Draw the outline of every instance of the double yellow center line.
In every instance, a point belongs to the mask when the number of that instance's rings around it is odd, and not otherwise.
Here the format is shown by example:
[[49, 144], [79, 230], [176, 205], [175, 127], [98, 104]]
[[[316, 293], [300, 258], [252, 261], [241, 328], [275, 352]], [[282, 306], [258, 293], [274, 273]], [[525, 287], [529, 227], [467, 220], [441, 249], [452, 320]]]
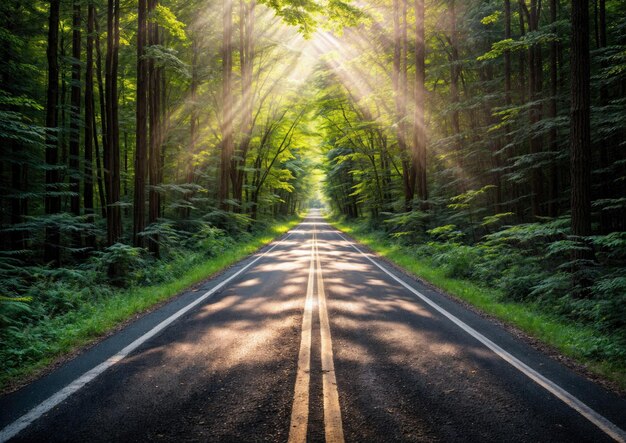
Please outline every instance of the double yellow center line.
[[289, 439], [289, 443], [297, 443], [306, 442], [309, 417], [310, 380], [312, 328], [312, 315], [314, 304], [314, 295], [317, 291], [317, 299], [320, 327], [321, 359], [324, 415], [325, 438], [327, 443], [340, 443], [344, 442], [341, 416], [334, 364], [329, 320], [317, 237], [317, 227], [314, 223], [311, 246], [311, 256], [302, 327], [302, 332], [293, 402]]

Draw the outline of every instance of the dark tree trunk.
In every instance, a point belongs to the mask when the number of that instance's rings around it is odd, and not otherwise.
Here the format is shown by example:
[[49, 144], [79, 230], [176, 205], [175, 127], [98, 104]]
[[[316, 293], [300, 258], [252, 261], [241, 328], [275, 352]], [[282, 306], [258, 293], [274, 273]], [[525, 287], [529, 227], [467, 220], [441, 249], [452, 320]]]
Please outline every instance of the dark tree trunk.
[[[91, 1], [88, 5], [87, 30], [85, 89], [85, 105], [84, 128], [84, 187], [83, 194], [85, 215], [87, 223], [95, 223], [94, 211], [93, 175], [93, 145], [95, 132], [94, 107], [93, 57], [95, 24], [95, 7]], [[95, 236], [91, 233], [86, 236], [86, 246], [90, 248], [95, 248]]]
[[[190, 184], [194, 183], [194, 157], [197, 151], [198, 133], [198, 97], [197, 93], [199, 84], [198, 65], [198, 56], [199, 52], [198, 45], [198, 37], [192, 34], [192, 55], [191, 78], [190, 93], [191, 101], [190, 124], [190, 142], [189, 155], [185, 167], [185, 183]], [[187, 206], [181, 210], [181, 214], [182, 218], [187, 218], [191, 215], [190, 201], [193, 196], [193, 191], [185, 191], [183, 197], [187, 202]]]
[[[81, 2], [77, 0], [74, 0], [72, 21], [73, 25], [72, 40], [72, 68], [71, 101], [70, 126], [69, 161], [69, 189], [72, 194], [70, 198], [70, 207], [71, 213], [75, 216], [80, 216], [80, 129], [81, 107]], [[80, 232], [76, 232], [72, 237], [73, 247], [80, 248], [82, 241]]]
[[[525, 93], [526, 89], [526, 71], [527, 53], [524, 51], [519, 51], [519, 65], [518, 69], [519, 79], [519, 85], [520, 103], [526, 103], [526, 97]], [[518, 4], [519, 6], [518, 12], [520, 33], [520, 37], [523, 37], [526, 33], [526, 26], [524, 16], [523, 0], [519, 0]]]
[[[504, 82], [505, 104], [506, 107], [510, 107], [512, 103], [512, 67], [511, 52], [507, 49], [504, 53]], [[510, 0], [505, 0], [504, 5], [504, 20], [505, 30], [504, 39], [512, 39], [511, 16], [511, 5]], [[504, 184], [501, 179], [501, 173], [500, 176], [500, 186], [498, 191], [499, 195], [498, 199], [499, 203], [496, 209], [497, 213], [503, 211], [503, 195], [505, 195]], [[510, 145], [511, 141], [511, 127], [508, 123], [505, 127], [505, 141], [506, 145]], [[501, 164], [507, 160], [508, 155], [508, 151], [501, 155], [498, 160]]]
[[591, 232], [591, 148], [590, 125], [590, 64], [589, 41], [589, 0], [572, 0], [571, 21], [572, 26], [571, 39], [571, 97], [570, 120], [571, 200], [571, 215], [572, 233], [576, 236], [589, 236]]
[[[96, 175], [99, 200], [101, 212], [101, 216], [106, 219], [106, 187], [104, 183], [104, 172], [102, 162], [102, 156], [100, 152], [97, 130], [97, 126], [95, 108], [95, 94], [91, 96], [92, 108], [94, 111], [92, 119], [94, 153], [96, 164]], [[104, 114], [102, 114], [102, 118], [104, 121]], [[104, 135], [103, 134], [102, 139], [104, 143]]]
[[[531, 101], [536, 102], [541, 99], [542, 85], [543, 76], [542, 69], [542, 60], [541, 45], [535, 44], [529, 48], [529, 71], [530, 75], [529, 90], [529, 94]], [[530, 188], [531, 186], [531, 207], [533, 216], [540, 216], [542, 213], [543, 191], [543, 173], [540, 167], [533, 165], [531, 168]], [[538, 31], [539, 17], [540, 13], [539, 9], [538, 0], [531, 0], [530, 5], [529, 31]], [[536, 130], [533, 130], [530, 141], [530, 153], [536, 157], [543, 149], [542, 145], [543, 141], [541, 135], [536, 135]], [[534, 104], [530, 110], [530, 125], [536, 125], [542, 118], [542, 104]]]
[[449, 5], [450, 25], [450, 35], [449, 39], [450, 49], [449, 59], [450, 65], [450, 100], [454, 108], [452, 112], [451, 122], [454, 138], [455, 136], [454, 147], [455, 155], [459, 155], [462, 148], [460, 115], [459, 106], [460, 102], [459, 87], [460, 74], [461, 74], [458, 45], [457, 21], [455, 0], [451, 0]]
[[244, 173], [245, 166], [252, 136], [253, 126], [253, 115], [254, 93], [252, 88], [253, 78], [253, 69], [255, 52], [254, 41], [255, 10], [256, 2], [252, 0], [248, 3], [244, 0], [240, 0], [240, 59], [242, 83], [241, 128], [241, 141], [236, 155], [231, 166], [232, 190], [233, 199], [242, 204]]
[[[619, 136], [601, 137], [599, 150], [600, 154], [600, 167], [603, 172], [601, 176], [601, 198], [606, 199], [614, 198], [619, 192], [615, 193], [611, 186], [611, 182], [614, 175], [612, 168], [615, 159], [612, 153], [615, 145], [619, 144]], [[606, 17], [606, 4], [605, 0], [599, 0], [599, 4], [597, 4], [597, 14], [598, 18], [597, 29], [597, 36], [599, 49], [607, 47]], [[619, 212], [614, 210], [602, 210], [600, 216], [600, 226], [602, 234], [607, 234], [615, 230], [621, 230], [617, 221], [621, 218]], [[605, 106], [609, 104], [610, 95], [607, 87], [603, 84], [600, 88], [600, 105]], [[605, 62], [602, 67], [606, 68]]]
[[[107, 153], [107, 121], [106, 100], [105, 98], [106, 92], [103, 79], [102, 58], [102, 54], [100, 42], [100, 30], [97, 15], [95, 13], [94, 19], [96, 34], [95, 44], [96, 54], [96, 68], [99, 98], [99, 104], [101, 120], [101, 136], [103, 153]], [[101, 208], [102, 217], [107, 219], [107, 185], [104, 183], [105, 179], [105, 171], [107, 169], [107, 160], [105, 155], [101, 156], [99, 146], [96, 128], [97, 128], [95, 112], [95, 93], [94, 95], [94, 115], [93, 119], [95, 156], [96, 160], [96, 172], [98, 184], [99, 197]]]
[[[119, 139], [118, 102], [118, 81], [117, 76], [118, 70], [119, 34], [120, 7], [119, 0], [109, 0], [107, 14], [107, 46], [106, 69], [106, 97], [105, 104], [107, 119], [106, 149], [105, 154], [106, 162], [105, 181], [107, 185], [107, 241], [110, 246], [119, 241], [122, 233], [121, 213], [119, 205], [120, 197], [120, 162]], [[117, 266], [113, 266], [110, 271], [114, 275], [118, 274]]]
[[[520, 104], [526, 104], [526, 79], [527, 51], [519, 51], [518, 70], [518, 79], [519, 77], [518, 90], [519, 100]], [[526, 187], [516, 183], [513, 186], [513, 195], [516, 202], [514, 206], [518, 221], [522, 222], [525, 218], [525, 207], [523, 203], [522, 196], [526, 191]], [[520, 39], [524, 37], [526, 33], [525, 10], [525, 0], [518, 0], [518, 14]], [[513, 155], [522, 155], [526, 153], [524, 149], [526, 146], [521, 146], [513, 152]]]
[[392, 211], [392, 189], [391, 168], [389, 159], [389, 155], [386, 144], [380, 136], [380, 166], [382, 177], [383, 204], [382, 205], [383, 211]]
[[[167, 87], [168, 81], [164, 66], [159, 68], [160, 90], [160, 108], [159, 155], [157, 181], [160, 184], [164, 183], [164, 169], [167, 146], [167, 136], [170, 126], [170, 113], [167, 104], [168, 91]], [[165, 205], [164, 199], [162, 194], [159, 194], [158, 211], [159, 217], [163, 217], [163, 213]], [[165, 40], [160, 40], [161, 44], [165, 45]], [[162, 33], [160, 37], [165, 37]]]
[[[59, 54], [58, 59], [60, 62], [60, 85], [59, 108], [58, 137], [59, 159], [58, 163], [61, 167], [59, 171], [59, 177], [60, 189], [63, 189], [63, 184], [66, 178], [68, 168], [64, 167], [68, 162], [68, 155], [67, 136], [69, 132], [67, 125], [67, 111], [70, 103], [67, 91], [68, 80], [66, 76], [67, 72], [67, 55], [65, 51], [66, 47], [64, 40], [65, 34], [62, 27], [60, 31]], [[65, 195], [61, 202], [61, 212], [66, 212], [69, 210], [67, 206], [67, 198]]]
[[[508, 107], [511, 103], [511, 55], [510, 50], [506, 49], [504, 53], [504, 72], [505, 82], [504, 86], [505, 96], [505, 103]], [[510, 0], [505, 0], [504, 4], [505, 12], [504, 20], [505, 22], [505, 30], [504, 39], [512, 39], [511, 28], [511, 7]]]
[[[57, 56], [58, 46], [60, 0], [50, 0], [50, 8], [48, 24], [48, 43], [47, 50], [48, 72], [48, 79], [45, 122], [47, 130], [46, 137], [46, 161], [47, 167], [45, 177], [46, 190], [45, 199], [45, 214], [55, 214], [60, 212], [61, 206], [61, 199], [57, 193], [60, 180], [58, 166], [58, 111], [59, 85], [59, 68]], [[60, 266], [60, 231], [58, 226], [51, 225], [45, 228], [44, 262]]]
[[[556, 217], [559, 213], [559, 180], [558, 155], [558, 134], [554, 121], [553, 126], [548, 133], [550, 150], [553, 154], [553, 158], [551, 166], [550, 183], [550, 193], [549, 216]], [[557, 116], [558, 75], [558, 44], [555, 40], [550, 43], [550, 90], [549, 117], [554, 120]], [[551, 32], [555, 34], [557, 32], [555, 24], [557, 20], [557, 0], [550, 0], [550, 22], [552, 23]]]
[[[149, 199], [148, 222], [155, 223], [159, 217], [160, 209], [160, 194], [158, 188], [160, 184], [160, 166], [161, 132], [162, 128], [161, 121], [162, 114], [161, 109], [161, 68], [157, 67], [152, 59], [148, 61], [148, 75], [150, 88], [149, 95], [149, 125], [150, 129], [148, 165], [149, 175]], [[157, 23], [151, 22], [148, 26], [148, 37], [150, 46], [159, 45], [159, 31]], [[159, 248], [158, 237], [154, 236], [149, 239], [148, 245], [150, 252], [157, 257], [159, 256]], [[148, 17], [153, 13], [157, 5], [157, 0], [148, 0]]]
[[597, 49], [601, 47], [600, 39], [599, 20], [599, 13], [598, 0], [594, 0], [593, 2], [594, 12], [594, 18], [593, 16], [594, 24], [594, 33], [596, 48]]
[[395, 118], [397, 127], [396, 133], [398, 146], [401, 157], [402, 167], [403, 190], [405, 203], [405, 210], [411, 210], [414, 191], [412, 186], [414, 183], [414, 172], [411, 161], [411, 156], [407, 149], [406, 130], [406, 92], [407, 88], [406, 61], [407, 37], [406, 16], [406, 0], [394, 0], [393, 5], [394, 37], [394, 47], [393, 70], [392, 78], [393, 82], [396, 114]]
[[413, 168], [415, 172], [415, 184], [414, 188], [420, 200], [425, 201], [428, 199], [428, 195], [426, 165], [427, 158], [426, 143], [426, 132], [424, 115], [425, 99], [425, 21], [424, 0], [415, 0], [416, 31], [415, 40], [415, 68], [416, 72], [414, 97], [415, 101], [414, 116], [414, 135]]
[[145, 210], [145, 194], [148, 146], [148, 61], [145, 55], [145, 49], [147, 44], [148, 24], [147, 20], [148, 8], [147, 0], [138, 0], [138, 21], [137, 44], [137, 81], [136, 104], [136, 141], [134, 167], [135, 171], [134, 180], [133, 231], [133, 245], [140, 247], [145, 243], [141, 234], [144, 230], [146, 217]]
[[233, 103], [232, 80], [232, 15], [233, 9], [231, 0], [224, 0], [223, 5], [223, 29], [222, 52], [222, 118], [221, 127], [222, 137], [220, 163], [219, 183], [218, 190], [218, 204], [221, 209], [227, 210], [229, 206], [227, 202], [229, 195], [229, 185], [231, 178], [231, 164], [234, 151], [233, 124]]

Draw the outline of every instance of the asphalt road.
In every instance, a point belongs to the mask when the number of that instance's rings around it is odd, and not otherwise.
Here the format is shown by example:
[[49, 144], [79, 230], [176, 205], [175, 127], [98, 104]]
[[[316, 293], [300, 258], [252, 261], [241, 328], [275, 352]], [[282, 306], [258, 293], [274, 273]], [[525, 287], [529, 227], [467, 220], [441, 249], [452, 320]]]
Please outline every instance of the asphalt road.
[[625, 441], [626, 401], [580, 376], [452, 300], [385, 265], [334, 230], [314, 211], [283, 239], [193, 291], [188, 292], [87, 351], [45, 377], [16, 392], [0, 398], [0, 441], [66, 441], [81, 442], [172, 441], [243, 442], [254, 441], [375, 442], [398, 441], [564, 441]]

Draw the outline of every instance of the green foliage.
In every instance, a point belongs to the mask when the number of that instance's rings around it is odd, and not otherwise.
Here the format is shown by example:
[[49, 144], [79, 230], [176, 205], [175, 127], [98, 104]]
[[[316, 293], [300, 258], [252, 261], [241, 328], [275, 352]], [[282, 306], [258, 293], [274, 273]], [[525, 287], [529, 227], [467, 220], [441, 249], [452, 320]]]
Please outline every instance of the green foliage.
[[439, 226], [435, 228], [428, 230], [427, 233], [431, 236], [437, 239], [438, 241], [454, 243], [459, 243], [465, 234], [458, 230], [456, 225], [449, 224], [447, 225]]
[[387, 217], [384, 223], [389, 227], [391, 236], [395, 238], [404, 238], [411, 237], [411, 240], [415, 240], [418, 233], [423, 232], [429, 218], [427, 213], [419, 211], [410, 211], [408, 212], [395, 214], [387, 213], [380, 214]]
[[146, 267], [146, 261], [147, 255], [146, 251], [142, 248], [133, 247], [122, 243], [116, 243], [100, 251], [95, 251], [91, 264], [97, 272], [103, 275], [109, 274], [109, 270], [115, 267], [117, 271], [116, 273], [122, 277], [113, 277], [113, 283], [117, 285], [126, 285], [139, 279]]
[[159, 4], [155, 7], [153, 20], [169, 32], [170, 35], [182, 42], [186, 42], [188, 38], [185, 31], [186, 25], [177, 18], [170, 8], [161, 4]]
[[153, 60], [158, 67], [163, 67], [181, 77], [187, 79], [191, 77], [189, 66], [184, 63], [178, 56], [178, 52], [174, 49], [158, 45], [153, 45], [145, 49], [145, 57]]
[[480, 249], [470, 246], [447, 242], [445, 243], [429, 243], [429, 251], [430, 259], [434, 265], [442, 268], [446, 276], [452, 278], [471, 278], [474, 274], [474, 268], [481, 258], [481, 253]]

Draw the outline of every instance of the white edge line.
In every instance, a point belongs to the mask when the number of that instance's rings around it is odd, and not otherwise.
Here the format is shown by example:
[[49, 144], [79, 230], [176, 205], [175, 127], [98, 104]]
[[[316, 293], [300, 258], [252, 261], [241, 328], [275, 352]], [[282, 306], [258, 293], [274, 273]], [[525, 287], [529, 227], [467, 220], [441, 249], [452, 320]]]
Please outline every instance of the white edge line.
[[294, 233], [290, 231], [285, 237], [238, 271], [206, 292], [194, 301], [185, 306], [169, 317], [161, 322], [125, 347], [114, 355], [85, 373], [26, 413], [0, 431], [0, 443], [4, 443], [15, 436], [44, 414], [56, 406], [124, 358], [148, 340], [156, 335], [182, 316], [218, 291], [284, 242]]
[[338, 235], [358, 252], [393, 279], [440, 313], [446, 317], [470, 335], [482, 343], [500, 357], [572, 408], [616, 441], [626, 443], [626, 432], [564, 389], [533, 369], [461, 320], [399, 278], [362, 251], [338, 231]]

